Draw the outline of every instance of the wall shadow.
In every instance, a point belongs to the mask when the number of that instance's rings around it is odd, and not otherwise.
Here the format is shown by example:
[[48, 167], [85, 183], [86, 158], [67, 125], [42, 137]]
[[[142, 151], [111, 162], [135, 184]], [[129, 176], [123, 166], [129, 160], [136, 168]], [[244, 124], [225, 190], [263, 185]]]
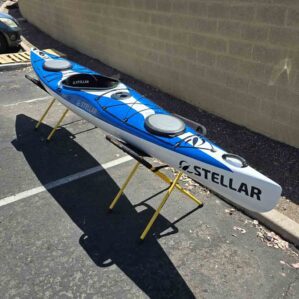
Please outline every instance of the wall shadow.
[[[53, 189], [47, 190], [83, 233], [78, 242], [98, 267], [108, 267], [115, 265], [123, 271], [139, 288], [151, 298], [195, 298], [192, 292], [156, 239], [150, 233], [143, 244], [138, 244], [138, 238], [144, 227], [154, 211], [151, 207], [144, 202], [146, 209], [138, 213], [135, 208], [125, 196], [122, 197], [115, 212], [108, 214], [107, 208], [113, 196], [120, 189], [106, 171], [104, 171]], [[69, 132], [63, 128], [58, 131], [56, 140], [49, 144], [41, 141], [41, 136], [46, 136], [51, 128], [43, 124], [38, 132], [33, 131], [36, 120], [21, 114], [16, 116], [16, 139], [12, 142], [16, 149], [22, 152], [32, 170], [43, 185], [49, 182], [92, 167], [100, 165], [86, 150], [77, 143]], [[172, 225], [161, 214], [153, 230], [159, 233]]]

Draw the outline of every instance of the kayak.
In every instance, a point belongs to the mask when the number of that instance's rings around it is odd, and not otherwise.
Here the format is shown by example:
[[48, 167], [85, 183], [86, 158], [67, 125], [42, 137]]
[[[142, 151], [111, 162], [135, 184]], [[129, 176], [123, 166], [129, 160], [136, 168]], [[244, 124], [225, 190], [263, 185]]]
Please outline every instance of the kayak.
[[258, 212], [265, 212], [274, 208], [280, 197], [282, 189], [278, 184], [249, 166], [243, 158], [225, 151], [197, 131], [181, 118], [168, 112], [136, 91], [116, 79], [105, 76], [59, 56], [47, 53], [35, 48], [31, 50], [31, 63], [34, 71], [47, 92], [76, 114], [124, 142], [164, 162], [178, 170], [183, 171], [186, 175], [243, 208]]

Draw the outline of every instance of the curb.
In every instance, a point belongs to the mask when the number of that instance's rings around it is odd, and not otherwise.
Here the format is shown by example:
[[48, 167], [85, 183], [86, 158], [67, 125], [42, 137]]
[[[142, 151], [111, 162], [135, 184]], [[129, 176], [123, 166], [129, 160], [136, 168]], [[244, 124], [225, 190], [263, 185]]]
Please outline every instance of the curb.
[[228, 203], [232, 206], [236, 208], [243, 213], [248, 216], [259, 221], [259, 223], [281, 236], [284, 239], [290, 243], [294, 244], [297, 247], [299, 247], [299, 223], [293, 220], [281, 213], [275, 209], [267, 212], [261, 213], [253, 212], [243, 208], [233, 203], [228, 199], [218, 194], [214, 194], [221, 199]]
[[22, 34], [21, 38], [21, 42], [20, 44], [22, 48], [26, 51], [30, 51], [31, 48], [34, 47]]
[[[3, 2], [1, 6], [0, 4], [0, 12], [7, 13], [8, 13], [8, 11], [7, 7], [8, 7], [10, 3], [9, 2], [11, 1], [7, 0], [5, 2], [4, 0], [4, 4]], [[13, 4], [12, 2], [11, 4]]]
[[296, 246], [299, 246], [299, 224], [293, 220], [281, 213], [274, 209], [268, 212], [262, 213], [256, 213], [242, 210], [248, 215], [251, 217], [256, 219], [267, 227], [281, 236], [286, 240], [292, 243]]
[[0, 66], [0, 72], [4, 71], [17, 70], [30, 66], [30, 62], [26, 63], [12, 63], [1, 65]]
[[6, 2], [4, 2], [0, 7], [0, 12], [5, 13], [7, 13], [6, 4]]

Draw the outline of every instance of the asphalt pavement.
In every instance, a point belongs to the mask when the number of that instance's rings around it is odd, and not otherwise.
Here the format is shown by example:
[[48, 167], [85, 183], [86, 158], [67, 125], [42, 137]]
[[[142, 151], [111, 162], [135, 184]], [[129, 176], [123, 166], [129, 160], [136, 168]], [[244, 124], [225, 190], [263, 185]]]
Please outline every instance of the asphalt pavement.
[[198, 208], [180, 193], [174, 192], [145, 241], [141, 245], [137, 239], [156, 208], [167, 186], [142, 166], [112, 214], [107, 213], [108, 206], [134, 164], [123, 152], [117, 149], [106, 140], [103, 132], [70, 112], [51, 143], [44, 142], [46, 137], [65, 108], [57, 102], [39, 131], [33, 131], [34, 126], [49, 102], [49, 96], [23, 77], [31, 70], [27, 68], [23, 70], [0, 73], [0, 173], [0, 244], [0, 298], [299, 298], [298, 271], [291, 265], [299, 261], [296, 249], [281, 250], [269, 247], [257, 237], [258, 229], [251, 219], [239, 212], [227, 213], [230, 206], [215, 196], [198, 188], [192, 190], [204, 203], [204, 207]]

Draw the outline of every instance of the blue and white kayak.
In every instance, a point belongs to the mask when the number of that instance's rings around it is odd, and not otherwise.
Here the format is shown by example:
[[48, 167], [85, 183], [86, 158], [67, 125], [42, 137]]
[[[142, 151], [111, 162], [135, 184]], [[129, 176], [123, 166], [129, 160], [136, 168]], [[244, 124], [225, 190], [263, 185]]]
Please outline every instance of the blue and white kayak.
[[187, 125], [180, 119], [171, 114], [126, 85], [115, 79], [104, 76], [78, 64], [67, 60], [61, 57], [44, 52], [37, 49], [31, 49], [31, 60], [32, 66], [41, 83], [50, 94], [72, 111], [101, 129], [148, 154], [187, 174], [188, 176], [240, 206], [256, 212], [265, 212], [274, 208], [278, 201], [282, 191], [279, 185], [246, 164], [245, 160], [235, 155], [229, 154]]

